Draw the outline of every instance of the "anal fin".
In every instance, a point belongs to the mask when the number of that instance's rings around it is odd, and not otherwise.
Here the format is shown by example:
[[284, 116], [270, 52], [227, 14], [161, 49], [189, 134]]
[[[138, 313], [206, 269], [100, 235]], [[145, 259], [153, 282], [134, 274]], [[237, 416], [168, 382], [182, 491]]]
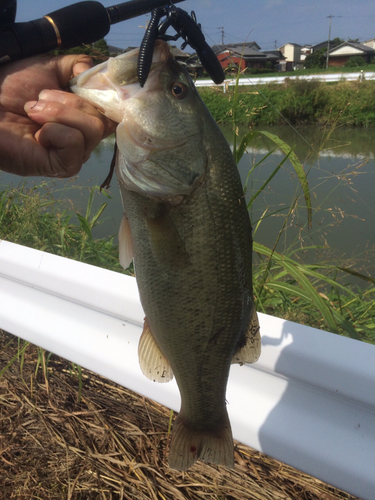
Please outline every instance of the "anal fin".
[[142, 372], [149, 379], [154, 381], [163, 383], [168, 382], [173, 379], [173, 372], [169, 362], [158, 346], [151, 331], [146, 318], [145, 317], [143, 331], [139, 342], [138, 351], [139, 361]]
[[255, 363], [258, 359], [260, 355], [261, 351], [261, 344], [260, 329], [258, 317], [255, 308], [253, 306], [252, 313], [249, 327], [244, 340], [241, 347], [236, 351], [232, 359], [232, 364], [238, 363], [241, 365], [245, 363]]

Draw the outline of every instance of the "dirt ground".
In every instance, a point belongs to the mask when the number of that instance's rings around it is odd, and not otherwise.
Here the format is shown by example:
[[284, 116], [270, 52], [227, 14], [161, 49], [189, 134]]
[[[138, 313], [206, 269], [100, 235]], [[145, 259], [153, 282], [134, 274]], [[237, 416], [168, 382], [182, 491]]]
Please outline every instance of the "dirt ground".
[[89, 371], [82, 370], [82, 388], [80, 401], [79, 378], [71, 363], [54, 355], [49, 358], [48, 354], [29, 344], [22, 355], [23, 342], [0, 330], [0, 381], [0, 456], [1, 460], [0, 499], [78, 500], [105, 499], [201, 500], [206, 499], [260, 500], [299, 499], [313, 500], [356, 499], [352, 496], [248, 447], [236, 442], [235, 454], [236, 464], [233, 470], [198, 462], [187, 472], [172, 471], [167, 464], [169, 437], [168, 432], [170, 410]]

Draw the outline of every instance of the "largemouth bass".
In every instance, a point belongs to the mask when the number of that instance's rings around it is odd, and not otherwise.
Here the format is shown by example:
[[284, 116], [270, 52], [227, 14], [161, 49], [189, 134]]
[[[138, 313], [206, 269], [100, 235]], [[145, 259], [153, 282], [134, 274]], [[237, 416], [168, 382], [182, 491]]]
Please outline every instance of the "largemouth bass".
[[134, 258], [135, 273], [146, 318], [139, 346], [140, 365], [144, 374], [152, 380], [161, 382], [170, 380], [174, 373], [181, 395], [181, 408], [174, 424], [169, 456], [169, 467], [185, 471], [199, 458], [205, 461], [232, 467], [234, 462], [232, 433], [226, 407], [226, 388], [231, 362], [252, 363], [258, 359], [260, 352], [259, 326], [253, 302], [252, 277], [252, 231], [238, 171], [231, 151], [220, 130], [200, 98], [188, 73], [172, 58], [167, 43], [159, 41], [156, 45], [149, 77], [142, 89], [137, 80], [137, 49], [114, 58], [83, 73], [72, 81], [71, 90], [90, 102], [119, 124], [116, 131], [117, 146], [116, 173], [120, 187], [124, 209], [124, 215], [119, 234], [120, 260], [126, 268]]

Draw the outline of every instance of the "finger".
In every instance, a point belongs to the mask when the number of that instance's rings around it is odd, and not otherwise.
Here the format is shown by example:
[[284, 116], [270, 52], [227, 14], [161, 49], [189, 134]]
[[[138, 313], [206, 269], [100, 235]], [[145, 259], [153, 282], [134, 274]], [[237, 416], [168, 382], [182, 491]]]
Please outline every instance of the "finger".
[[56, 90], [45, 89], [39, 93], [39, 100], [52, 101], [59, 102], [70, 108], [76, 109], [84, 112], [98, 118], [103, 122], [104, 128], [103, 138], [113, 133], [117, 124], [108, 119], [105, 115], [92, 105], [80, 97], [72, 93]]
[[87, 160], [85, 152], [85, 140], [83, 135], [79, 130], [57, 123], [47, 123], [36, 133], [35, 137], [42, 148], [39, 149], [39, 159], [41, 163], [42, 175], [65, 178], [77, 175], [80, 170], [83, 163]]
[[41, 125], [52, 124], [59, 124], [80, 131], [84, 139], [84, 156], [86, 162], [91, 153], [99, 143], [103, 136], [104, 132], [104, 126], [103, 121], [99, 118], [82, 111], [68, 107], [58, 102], [39, 100], [40, 101], [30, 102], [25, 105], [25, 109], [31, 119]]
[[53, 58], [52, 62], [55, 67], [57, 76], [62, 88], [66, 88], [68, 85], [70, 79], [93, 66], [93, 61], [89, 56], [80, 54], [78, 55], [72, 55], [58, 56]]

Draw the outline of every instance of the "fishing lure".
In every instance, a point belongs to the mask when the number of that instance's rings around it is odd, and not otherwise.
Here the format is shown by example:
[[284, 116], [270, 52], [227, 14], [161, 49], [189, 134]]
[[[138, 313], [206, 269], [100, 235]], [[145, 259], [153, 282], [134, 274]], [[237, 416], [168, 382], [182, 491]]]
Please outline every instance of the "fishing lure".
[[[188, 44], [195, 50], [204, 68], [215, 83], [218, 84], [224, 82], [225, 76], [222, 67], [215, 54], [207, 43], [201, 29], [201, 25], [197, 23], [197, 21], [194, 11], [191, 12], [191, 16], [185, 11], [172, 4], [171, 5], [155, 9], [152, 12], [150, 21], [141, 44], [138, 59], [138, 79], [142, 88], [147, 80], [151, 65], [155, 41], [159, 39], [166, 41], [175, 41], [182, 37], [185, 40], [181, 47], [182, 51]], [[166, 35], [166, 31], [171, 26], [177, 31], [176, 35]], [[163, 21], [159, 22], [165, 15], [166, 17]]]

